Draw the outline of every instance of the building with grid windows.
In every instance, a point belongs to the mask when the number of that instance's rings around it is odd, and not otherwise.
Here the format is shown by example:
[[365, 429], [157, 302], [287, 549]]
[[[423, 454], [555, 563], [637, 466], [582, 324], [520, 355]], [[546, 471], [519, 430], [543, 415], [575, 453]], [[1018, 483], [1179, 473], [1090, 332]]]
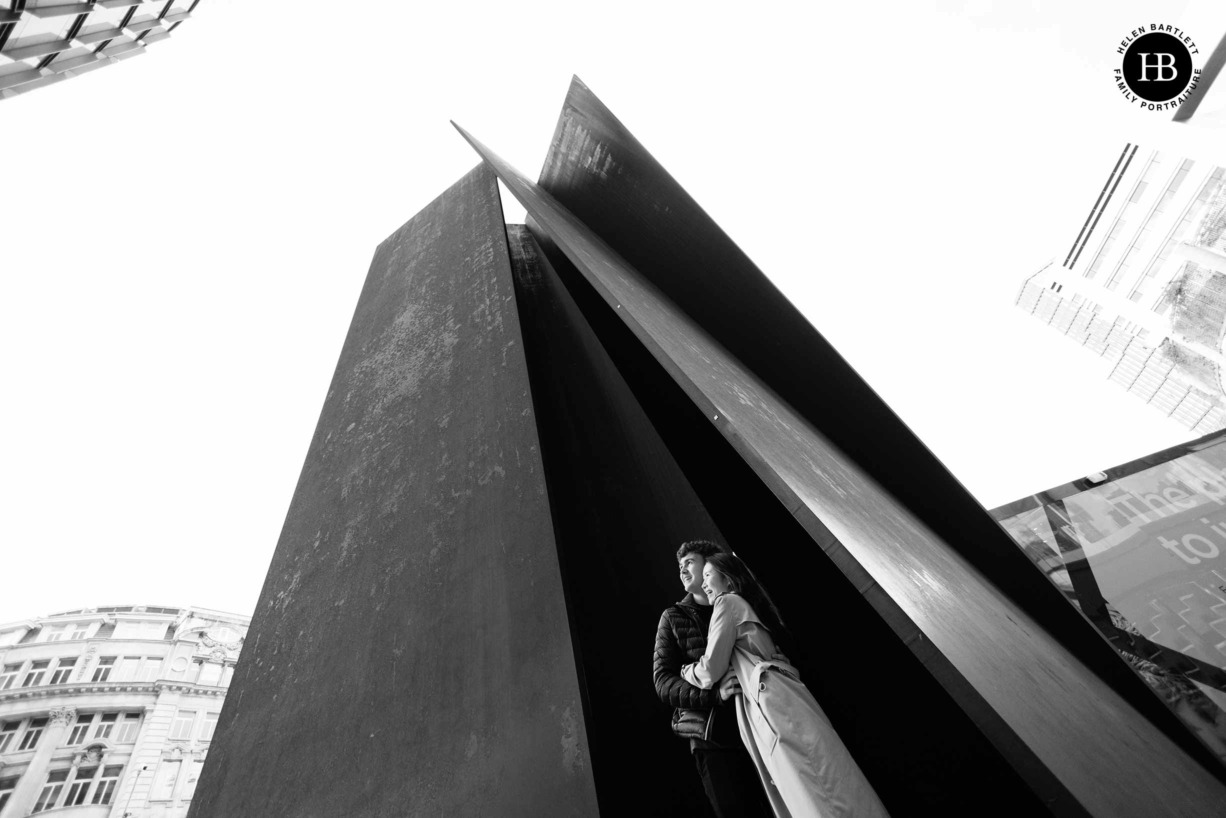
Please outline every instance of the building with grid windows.
[[186, 815], [249, 622], [248, 617], [197, 608], [120, 606], [82, 609], [0, 626], [0, 818], [18, 818], [41, 813], [69, 814], [77, 818], [132, 815], [153, 818], [176, 818]]
[[1070, 247], [1023, 283], [1016, 304], [1105, 359], [1109, 378], [1198, 433], [1205, 434], [1226, 427], [1226, 400], [1222, 380], [1222, 342], [1226, 318], [1226, 170], [1211, 163], [1184, 158], [1130, 144], [1123, 149]]
[[189, 16], [201, 0], [0, 0], [0, 99], [65, 79], [144, 52], [147, 45], [167, 38]]

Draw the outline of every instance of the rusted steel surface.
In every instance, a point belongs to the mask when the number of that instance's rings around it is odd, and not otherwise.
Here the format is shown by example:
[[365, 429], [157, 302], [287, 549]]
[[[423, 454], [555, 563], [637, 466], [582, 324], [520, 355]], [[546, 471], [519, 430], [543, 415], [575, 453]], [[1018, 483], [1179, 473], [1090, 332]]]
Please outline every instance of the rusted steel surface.
[[[804, 639], [787, 652], [882, 799], [894, 814], [974, 815], [993, 802], [995, 815], [1031, 817], [1046, 812], [1042, 803], [905, 644], [894, 634], [853, 585], [830, 567], [803, 528], [599, 296], [546, 238], [547, 280], [561, 279], [567, 285], [557, 302], [574, 300], [582, 315], [565, 323], [586, 322], [649, 420], [723, 536], [763, 577], [782, 609], [785, 620], [803, 629]], [[671, 579], [671, 566], [658, 566], [659, 549], [643, 545], [658, 542], [663, 525], [677, 518], [676, 494], [646, 484], [626, 510], [642, 518], [639, 535], [620, 539], [607, 561], [585, 575], [599, 577], [587, 609], [604, 632], [589, 642], [587, 628], [575, 627], [593, 705], [619, 724], [634, 725], [648, 713], [651, 696], [645, 682], [645, 666], [629, 661], [642, 647], [628, 641], [628, 617], [597, 617], [608, 599], [619, 612], [649, 597], [660, 606], [677, 596], [675, 585], [658, 586], [662, 576]], [[572, 412], [571, 423], [589, 429], [596, 456], [573, 458], [577, 469], [559, 469], [551, 454], [547, 400], [536, 384], [533, 332], [524, 331], [543, 438], [543, 451], [555, 509], [568, 509], [552, 486], [586, 470], [605, 481], [616, 463], [618, 482], [647, 481], [634, 474], [654, 469], [657, 456], [628, 458], [620, 452], [642, 450], [624, 432], [630, 424], [591, 424], [592, 411]], [[614, 753], [605, 751], [609, 733], [588, 721], [598, 792], [609, 762], [618, 781], [641, 756], [665, 751], [659, 722], [612, 735]], [[576, 366], [550, 366], [565, 395], [590, 392], [590, 379], [577, 378]], [[604, 489], [600, 489], [577, 505], [592, 504], [601, 520], [615, 519], [620, 496], [602, 500]], [[676, 774], [667, 794], [675, 799], [686, 784], [698, 782], [684, 773], [691, 764], [679, 761], [659, 766]], [[654, 804], [657, 797], [622, 788], [625, 807], [617, 815]], [[570, 565], [569, 537], [558, 522], [559, 544]], [[611, 692], [623, 694], [600, 696], [594, 691], [593, 676]], [[601, 543], [602, 523], [585, 535]], [[517, 297], [528, 325], [528, 299]], [[595, 406], [608, 401], [602, 391], [595, 392]], [[573, 343], [555, 343], [553, 348], [572, 349]], [[602, 662], [592, 670], [589, 656]]]
[[378, 246], [318, 423], [191, 812], [192, 818], [229, 818], [233, 816], [594, 815], [597, 810], [578, 679], [565, 606], [495, 177], [479, 166]]
[[[649, 656], [662, 610], [684, 596], [674, 555], [682, 540], [724, 538], [659, 435], [553, 270], [523, 226], [508, 226], [508, 237], [542, 451], [576, 653], [584, 679], [586, 728], [601, 815], [698, 815], [705, 798], [689, 752], [689, 743], [670, 734], [671, 708], [659, 702], [653, 688]], [[735, 710], [729, 702], [722, 717], [735, 724]]]
[[[540, 179], [540, 186], [691, 319], [852, 461], [1050, 633], [1172, 737], [1215, 769], [1221, 769], [1137, 680], [1086, 621], [1070, 610], [1058, 591], [1042, 577], [976, 501], [833, 348], [586, 86], [576, 78], [568, 93]], [[836, 274], [821, 267], [820, 241], [814, 248], [813, 276]], [[764, 203], [763, 218], [769, 218], [769, 203]], [[933, 400], [948, 401], [950, 396], [934, 395]]]
[[[1083, 624], [1057, 595], [1060, 611], [1040, 602], [1024, 607], [1015, 597], [1029, 598], [1026, 583], [1012, 585], [1008, 594], [982, 570], [1002, 549], [985, 546], [990, 558], [970, 559], [978, 533], [1004, 538], [998, 527], [943, 525], [938, 532], [910, 507], [924, 492], [898, 497], [804, 413], [779, 394], [782, 387], [805, 399], [782, 369], [802, 369], [815, 376], [811, 391], [817, 392], [829, 367], [847, 366], [824, 343], [769, 366], [770, 379], [730, 350], [725, 338], [761, 361], [786, 351], [771, 345], [772, 327], [760, 326], [765, 350], [752, 351], [748, 340], [725, 333], [715, 305], [702, 317], [702, 295], [670, 282], [670, 292], [639, 271], [550, 195], [465, 134], [522, 204], [536, 224], [594, 288], [808, 533], [812, 544], [860, 592], [1056, 814], [1090, 814], [1098, 816], [1218, 815], [1226, 788], [1119, 694], [1126, 681], [1108, 684], [1048, 628]], [[860, 437], [901, 441], [905, 429], [862, 383], [845, 413], [858, 412], [867, 424], [860, 427]], [[929, 501], [951, 500], [945, 508], [983, 510], [949, 480], [928, 488]], [[735, 308], [752, 314], [760, 294], [752, 287], [730, 291], [709, 286], [709, 300], [737, 299]], [[918, 460], [922, 447], [914, 439], [897, 462], [915, 479], [944, 470]], [[678, 244], [691, 248], [698, 239], [676, 224]], [[848, 418], [827, 418], [844, 437], [852, 433]], [[787, 565], [798, 553], [771, 554], [763, 548], [763, 557]], [[834, 389], [825, 396], [831, 404], [850, 398]], [[688, 298], [685, 310], [672, 295]], [[941, 512], [924, 508], [924, 518]], [[1030, 608], [1046, 617], [1040, 623]]]

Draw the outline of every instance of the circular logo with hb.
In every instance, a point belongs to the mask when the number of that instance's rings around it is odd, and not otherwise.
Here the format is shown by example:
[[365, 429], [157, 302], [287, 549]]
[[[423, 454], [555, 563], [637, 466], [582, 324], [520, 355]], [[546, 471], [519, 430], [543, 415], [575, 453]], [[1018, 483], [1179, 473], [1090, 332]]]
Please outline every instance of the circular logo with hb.
[[1151, 32], [1138, 37], [1128, 46], [1124, 54], [1122, 69], [1123, 79], [1129, 89], [1139, 98], [1151, 102], [1164, 102], [1176, 98], [1187, 88], [1193, 77], [1192, 57], [1186, 42], [1166, 32]]

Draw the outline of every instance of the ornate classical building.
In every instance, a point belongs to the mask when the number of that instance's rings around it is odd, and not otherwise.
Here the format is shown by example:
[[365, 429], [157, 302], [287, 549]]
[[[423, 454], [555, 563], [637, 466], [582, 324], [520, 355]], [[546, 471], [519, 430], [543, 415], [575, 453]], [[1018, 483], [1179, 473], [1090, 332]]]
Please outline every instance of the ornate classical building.
[[72, 77], [144, 52], [147, 45], [168, 38], [171, 32], [190, 16], [200, 0], [48, 0], [0, 0], [0, 99]]
[[77, 818], [140, 816], [178, 818], [185, 815], [209, 747], [250, 618], [201, 608], [117, 606], [82, 609], [0, 626], [0, 818], [20, 818], [35, 814], [69, 814]]

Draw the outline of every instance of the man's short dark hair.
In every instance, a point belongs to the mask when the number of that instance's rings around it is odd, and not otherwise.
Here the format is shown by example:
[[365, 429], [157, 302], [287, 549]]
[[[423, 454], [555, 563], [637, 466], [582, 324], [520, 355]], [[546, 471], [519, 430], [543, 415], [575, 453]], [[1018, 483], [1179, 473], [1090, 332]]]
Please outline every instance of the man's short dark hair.
[[715, 554], [722, 553], [730, 553], [729, 549], [712, 541], [699, 539], [687, 541], [681, 544], [676, 554], [677, 561], [679, 561], [687, 554], [692, 553], [696, 553], [706, 559]]

